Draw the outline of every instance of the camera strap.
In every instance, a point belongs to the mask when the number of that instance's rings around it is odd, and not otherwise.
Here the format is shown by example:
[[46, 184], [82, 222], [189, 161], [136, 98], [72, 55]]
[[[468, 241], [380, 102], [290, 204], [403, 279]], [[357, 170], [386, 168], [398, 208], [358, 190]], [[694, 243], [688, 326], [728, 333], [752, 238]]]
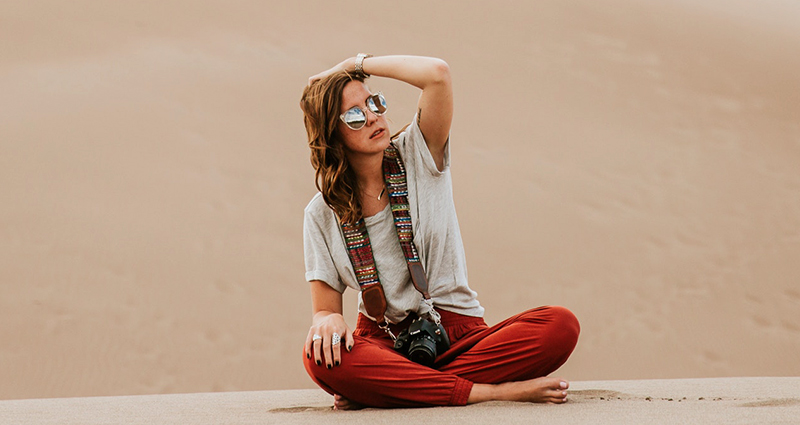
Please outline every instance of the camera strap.
[[[440, 316], [433, 307], [433, 303], [429, 294], [426, 274], [413, 241], [413, 231], [408, 199], [408, 189], [405, 168], [401, 157], [395, 145], [391, 143], [384, 153], [383, 164], [384, 179], [386, 184], [394, 222], [398, 237], [410, 274], [413, 285], [422, 295], [426, 304], [430, 307], [431, 318], [439, 325]], [[365, 222], [362, 217], [355, 224], [341, 223], [349, 257], [362, 293], [362, 300], [369, 315], [376, 319], [377, 324], [394, 338], [388, 327], [389, 323], [385, 318], [386, 304], [385, 294], [379, 279]]]

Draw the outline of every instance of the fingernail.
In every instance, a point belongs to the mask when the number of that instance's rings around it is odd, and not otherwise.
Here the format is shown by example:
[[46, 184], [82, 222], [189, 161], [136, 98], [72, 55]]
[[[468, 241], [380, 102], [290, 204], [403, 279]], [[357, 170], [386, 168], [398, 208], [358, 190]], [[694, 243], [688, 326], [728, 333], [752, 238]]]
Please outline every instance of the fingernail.
[[310, 359], [311, 357], [310, 353], [307, 353], [307, 359]]
[[321, 361], [319, 360], [317, 360], [316, 363], [317, 365], [321, 365]]
[[338, 361], [337, 360], [334, 364], [335, 366], [339, 366], [340, 362]]
[[347, 347], [347, 350], [350, 351], [351, 351], [351, 350], [353, 346], [351, 345]]
[[331, 369], [333, 367], [329, 364], [326, 365], [328, 369]]

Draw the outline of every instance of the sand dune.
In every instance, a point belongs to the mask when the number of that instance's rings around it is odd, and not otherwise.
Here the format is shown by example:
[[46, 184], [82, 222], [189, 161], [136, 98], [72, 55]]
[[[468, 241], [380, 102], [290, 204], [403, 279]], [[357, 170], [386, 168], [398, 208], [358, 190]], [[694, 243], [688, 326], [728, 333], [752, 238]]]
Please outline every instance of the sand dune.
[[[298, 101], [307, 77], [357, 52], [433, 55], [449, 61], [457, 98], [452, 150], [456, 200], [472, 281], [491, 322], [543, 303], [569, 306], [582, 321], [582, 336], [574, 356], [558, 373], [574, 380], [800, 375], [800, 167], [800, 6], [787, 0], [647, 3], [616, 0], [605, 2], [401, 2], [345, 8], [331, 2], [163, 2], [29, 1], [0, 5], [0, 351], [0, 399], [311, 388], [298, 356], [310, 322], [307, 284], [303, 283], [302, 209], [315, 191]], [[418, 92], [398, 83], [373, 79], [370, 84], [388, 95], [395, 130], [412, 118]], [[347, 294], [348, 321], [355, 323], [354, 293]]]

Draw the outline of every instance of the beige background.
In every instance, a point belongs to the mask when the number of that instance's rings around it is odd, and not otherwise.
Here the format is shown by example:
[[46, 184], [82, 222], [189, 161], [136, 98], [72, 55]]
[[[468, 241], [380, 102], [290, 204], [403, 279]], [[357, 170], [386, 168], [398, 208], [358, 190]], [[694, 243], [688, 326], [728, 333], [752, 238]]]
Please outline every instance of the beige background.
[[[361, 51], [377, 54], [406, 53], [443, 57], [451, 65], [456, 91], [456, 114], [452, 133], [454, 190], [474, 289], [478, 291], [490, 323], [542, 303], [571, 307], [582, 322], [582, 335], [573, 357], [557, 374], [574, 380], [800, 375], [800, 41], [800, 6], [791, 0], [674, 2], [602, 1], [479, 2], [475, 1], [338, 3], [330, 2], [97, 1], [9, 1], [0, 4], [0, 398], [18, 398], [269, 389], [313, 388], [299, 360], [310, 319], [308, 288], [303, 281], [302, 210], [315, 191], [298, 101], [307, 77]], [[386, 93], [395, 130], [412, 118], [418, 92], [401, 84], [374, 78], [369, 85]], [[348, 321], [354, 322], [354, 293], [347, 292]]]

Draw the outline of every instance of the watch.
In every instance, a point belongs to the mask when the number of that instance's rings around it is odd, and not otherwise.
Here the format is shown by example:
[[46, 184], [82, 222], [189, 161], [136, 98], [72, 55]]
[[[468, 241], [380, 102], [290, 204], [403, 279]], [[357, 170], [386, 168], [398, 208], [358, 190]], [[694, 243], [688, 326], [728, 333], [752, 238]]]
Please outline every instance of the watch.
[[356, 56], [355, 63], [355, 68], [354, 70], [356, 74], [365, 78], [371, 76], [363, 71], [363, 60], [373, 56], [370, 54], [360, 53]]

